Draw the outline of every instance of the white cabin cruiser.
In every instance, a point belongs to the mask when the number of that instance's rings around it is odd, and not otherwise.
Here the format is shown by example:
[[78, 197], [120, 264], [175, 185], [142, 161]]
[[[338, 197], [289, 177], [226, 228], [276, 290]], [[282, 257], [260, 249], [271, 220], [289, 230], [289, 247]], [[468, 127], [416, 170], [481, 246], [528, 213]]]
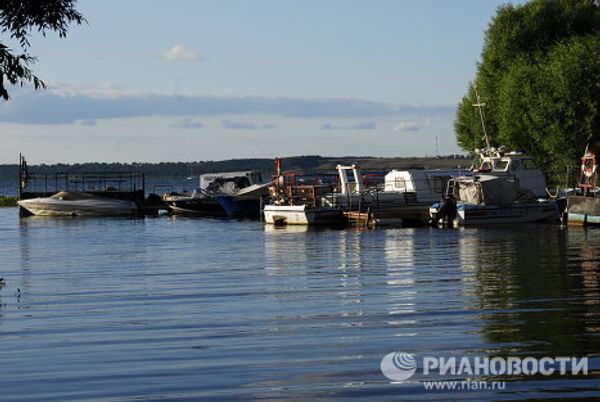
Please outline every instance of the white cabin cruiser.
[[138, 214], [138, 208], [136, 202], [98, 196], [93, 194], [82, 192], [60, 192], [49, 197], [44, 197], [28, 199], [18, 201], [18, 205], [34, 215], [41, 216], [130, 216]]

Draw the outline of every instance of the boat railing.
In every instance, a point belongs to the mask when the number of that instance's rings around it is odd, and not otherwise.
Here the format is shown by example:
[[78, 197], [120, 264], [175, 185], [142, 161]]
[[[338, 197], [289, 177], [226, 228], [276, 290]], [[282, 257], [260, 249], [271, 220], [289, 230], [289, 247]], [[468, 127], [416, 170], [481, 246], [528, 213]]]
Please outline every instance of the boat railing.
[[322, 200], [333, 193], [332, 186], [326, 185], [290, 185], [285, 187], [276, 186], [272, 186], [270, 192], [270, 203], [278, 205], [305, 205], [309, 207], [322, 206]]
[[140, 172], [100, 172], [66, 173], [62, 172], [48, 173], [30, 172], [27, 176], [27, 180], [20, 182], [19, 192], [50, 193], [55, 193], [61, 191], [99, 191], [116, 192], [120, 191], [129, 192], [135, 192], [140, 190], [144, 190], [145, 184], [144, 174]]

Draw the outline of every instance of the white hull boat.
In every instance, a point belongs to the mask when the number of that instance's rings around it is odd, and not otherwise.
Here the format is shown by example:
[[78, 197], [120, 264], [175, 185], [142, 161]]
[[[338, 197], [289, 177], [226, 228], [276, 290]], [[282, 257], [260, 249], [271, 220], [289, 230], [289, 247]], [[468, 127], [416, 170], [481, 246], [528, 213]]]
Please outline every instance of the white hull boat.
[[276, 225], [308, 225], [331, 224], [340, 224], [344, 222], [344, 217], [341, 210], [336, 208], [322, 207], [313, 207], [305, 205], [266, 205], [263, 210], [265, 223]]
[[137, 206], [135, 202], [102, 197], [97, 196], [85, 193], [73, 193], [61, 192], [49, 197], [45, 197], [29, 199], [18, 201], [19, 206], [36, 216], [131, 216], [137, 214], [138, 210]]

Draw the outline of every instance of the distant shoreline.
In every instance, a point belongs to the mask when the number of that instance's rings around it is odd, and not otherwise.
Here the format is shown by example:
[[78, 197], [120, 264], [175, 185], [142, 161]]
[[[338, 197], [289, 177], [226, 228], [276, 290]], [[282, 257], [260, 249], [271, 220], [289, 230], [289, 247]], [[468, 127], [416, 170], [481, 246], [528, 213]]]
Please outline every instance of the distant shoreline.
[[[250, 170], [256, 170], [270, 175], [273, 170], [273, 158], [241, 158], [216, 161], [141, 163], [91, 163], [36, 165], [34, 160], [28, 160], [30, 171], [46, 173], [65, 172], [71, 173], [84, 172], [138, 171], [144, 173], [147, 177], [166, 178], [189, 177], [211, 172]], [[311, 155], [282, 158], [284, 170], [293, 171], [309, 171], [335, 169], [337, 164], [360, 164], [363, 169], [372, 170], [413, 169], [430, 168], [428, 169], [467, 168], [471, 165], [471, 159], [462, 155], [450, 155], [435, 157], [402, 157], [394, 158], [359, 156], [337, 157], [327, 157]], [[18, 178], [18, 164], [0, 165], [0, 179], [7, 180]]]

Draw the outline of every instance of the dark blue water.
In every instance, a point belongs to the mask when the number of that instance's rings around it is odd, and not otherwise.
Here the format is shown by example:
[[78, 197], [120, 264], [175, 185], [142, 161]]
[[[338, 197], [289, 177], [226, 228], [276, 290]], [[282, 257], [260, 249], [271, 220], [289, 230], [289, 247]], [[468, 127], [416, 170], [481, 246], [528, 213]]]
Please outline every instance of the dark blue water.
[[[396, 400], [542, 400], [553, 398], [586, 399], [600, 396], [598, 373], [600, 366], [600, 231], [566, 230], [552, 226], [531, 226], [499, 230], [380, 229], [371, 231], [347, 230], [266, 229], [261, 223], [160, 217], [141, 219], [18, 219], [16, 209], [0, 209], [0, 274], [8, 284], [0, 292], [0, 400], [17, 401], [203, 400], [208, 401], [259, 400], [263, 401]], [[422, 374], [402, 384], [390, 382], [378, 368], [383, 355], [397, 350], [415, 354], [479, 356], [590, 356], [591, 375], [538, 377], [508, 376], [505, 391], [425, 391]]]

